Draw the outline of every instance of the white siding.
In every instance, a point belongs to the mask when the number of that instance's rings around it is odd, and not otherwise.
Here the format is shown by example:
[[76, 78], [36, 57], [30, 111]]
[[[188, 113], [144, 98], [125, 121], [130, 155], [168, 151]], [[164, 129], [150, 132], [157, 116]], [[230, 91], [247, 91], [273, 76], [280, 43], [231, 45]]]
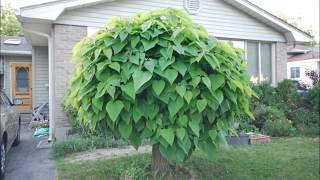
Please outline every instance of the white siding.
[[[314, 70], [318, 72], [319, 74], [320, 70], [320, 60], [318, 59], [310, 59], [306, 60], [296, 61], [288, 62], [287, 65], [287, 76], [289, 79], [296, 80], [309, 86], [312, 86], [312, 80], [305, 74], [307, 70]], [[294, 67], [299, 67], [300, 69], [300, 77], [298, 78], [291, 78], [291, 68]]]
[[[227, 4], [222, 0], [201, 0], [201, 8], [199, 13], [192, 16], [195, 22], [201, 24], [205, 25], [211, 35], [224, 38], [248, 39], [253, 40], [276, 41], [285, 41], [284, 35], [241, 11]], [[115, 16], [129, 17], [139, 12], [147, 11], [158, 8], [174, 7], [175, 8], [183, 8], [183, 0], [120, 0], [112, 2], [108, 2], [88, 7], [67, 11], [62, 14], [55, 23], [62, 24], [79, 25], [91, 27], [103, 27], [106, 22], [110, 17]]]
[[3, 69], [4, 79], [4, 89], [5, 95], [6, 93], [11, 100], [12, 100], [12, 91], [11, 68], [11, 64], [15, 64], [13, 63], [20, 64], [31, 64], [32, 62], [32, 60], [31, 56], [2, 56], [4, 63]]
[[34, 59], [33, 66], [33, 84], [34, 88], [33, 89], [33, 101], [34, 101], [33, 105], [34, 107], [41, 103], [48, 102], [49, 93], [48, 84], [48, 47], [34, 47], [33, 50], [33, 56], [34, 54], [33, 61]]

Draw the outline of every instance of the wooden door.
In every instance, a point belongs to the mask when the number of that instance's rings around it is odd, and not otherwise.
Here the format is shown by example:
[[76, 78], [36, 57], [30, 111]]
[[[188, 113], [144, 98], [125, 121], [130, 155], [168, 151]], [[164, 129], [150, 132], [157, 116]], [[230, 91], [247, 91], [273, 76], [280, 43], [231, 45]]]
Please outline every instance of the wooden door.
[[12, 95], [13, 101], [16, 99], [22, 99], [24, 104], [20, 105], [16, 105], [17, 109], [22, 110], [27, 110], [27, 111], [32, 109], [32, 65], [30, 64], [12, 64], [11, 68], [12, 76]]

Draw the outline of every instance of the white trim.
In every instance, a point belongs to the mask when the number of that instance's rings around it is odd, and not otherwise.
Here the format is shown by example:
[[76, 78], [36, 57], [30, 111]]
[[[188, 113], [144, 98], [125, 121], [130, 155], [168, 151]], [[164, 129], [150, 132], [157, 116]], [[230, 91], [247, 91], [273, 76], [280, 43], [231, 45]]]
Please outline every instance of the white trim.
[[[32, 106], [33, 109], [36, 105], [35, 104], [35, 71], [36, 70], [32, 70], [32, 103], [33, 101]], [[34, 69], [35, 65], [35, 49], [36, 48], [32, 47], [32, 55], [33, 53], [32, 60], [32, 68]]]
[[259, 41], [258, 44], [258, 83], [261, 83], [263, 79], [262, 69], [261, 64], [262, 64], [261, 61], [261, 41]]
[[276, 27], [280, 30], [280, 29], [284, 30], [286, 35], [289, 42], [291, 41], [300, 42], [311, 42], [313, 38], [309, 35], [303, 32], [297, 28], [287, 23], [268, 12], [264, 10], [250, 2], [246, 0], [223, 0], [226, 2], [254, 17], [265, 20], [265, 24], [266, 23], [272, 26], [272, 25]]
[[275, 86], [276, 84], [276, 50], [275, 43], [272, 43], [272, 49], [271, 47], [272, 53], [271, 51], [272, 55], [272, 85]]
[[8, 50], [0, 50], [0, 54], [3, 55], [1, 54], [6, 55], [4, 54], [9, 55], [32, 55], [32, 52], [30, 51], [22, 51]]

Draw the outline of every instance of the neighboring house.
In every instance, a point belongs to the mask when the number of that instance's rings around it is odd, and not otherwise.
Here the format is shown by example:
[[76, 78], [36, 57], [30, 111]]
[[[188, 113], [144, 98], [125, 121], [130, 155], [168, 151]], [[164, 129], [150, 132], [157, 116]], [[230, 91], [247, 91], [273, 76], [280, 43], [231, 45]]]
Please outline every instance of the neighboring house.
[[[27, 42], [25, 38], [21, 37], [7, 36], [0, 36], [0, 89], [8, 95], [11, 100], [18, 98], [23, 99], [24, 103], [23, 105], [19, 105], [18, 109], [25, 111], [30, 111], [33, 107], [38, 101], [33, 95], [32, 91], [33, 83], [32, 59], [32, 49], [31, 45]], [[45, 95], [48, 96], [48, 94]]]
[[307, 87], [311, 87], [312, 85], [312, 80], [307, 76], [306, 75], [306, 71], [311, 70], [313, 70], [319, 73], [320, 73], [320, 68], [319, 49], [319, 45], [313, 46], [315, 47], [302, 46], [297, 45], [295, 46], [288, 46], [288, 54], [287, 71], [287, 75], [289, 79], [295, 80], [307, 85]]
[[[243, 48], [246, 53], [245, 55], [248, 60], [248, 67], [251, 79], [256, 82], [268, 81], [273, 84], [286, 78], [287, 76], [286, 71], [287, 54], [286, 49], [287, 43], [304, 43], [312, 40], [309, 35], [283, 21], [246, 0], [136, 0], [58, 0], [24, 7], [23, 6], [17, 14], [18, 19], [22, 22], [23, 31], [27, 40], [33, 47], [33, 57], [34, 71], [38, 71], [37, 66], [38, 63], [46, 64], [49, 70], [47, 75], [49, 80], [49, 102], [50, 110], [49, 114], [50, 124], [50, 140], [54, 137], [58, 138], [64, 135], [69, 126], [66, 115], [63, 112], [62, 104], [67, 82], [75, 64], [71, 62], [72, 50], [73, 46], [83, 38], [93, 33], [98, 29], [103, 27], [108, 19], [113, 16], [129, 17], [139, 12], [148, 11], [158, 8], [162, 8], [173, 7], [187, 10], [195, 22], [204, 25], [210, 34], [222, 40], [230, 41], [235, 46]], [[44, 94], [34, 94], [34, 96], [43, 96]], [[44, 58], [44, 54], [49, 58]]]

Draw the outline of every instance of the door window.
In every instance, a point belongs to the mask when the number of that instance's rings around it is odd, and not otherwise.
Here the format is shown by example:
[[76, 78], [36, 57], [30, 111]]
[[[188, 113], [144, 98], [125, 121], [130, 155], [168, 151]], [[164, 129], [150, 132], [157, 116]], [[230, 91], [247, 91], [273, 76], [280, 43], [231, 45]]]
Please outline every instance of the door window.
[[16, 67], [16, 92], [19, 93], [28, 93], [29, 89], [29, 68], [27, 67]]

